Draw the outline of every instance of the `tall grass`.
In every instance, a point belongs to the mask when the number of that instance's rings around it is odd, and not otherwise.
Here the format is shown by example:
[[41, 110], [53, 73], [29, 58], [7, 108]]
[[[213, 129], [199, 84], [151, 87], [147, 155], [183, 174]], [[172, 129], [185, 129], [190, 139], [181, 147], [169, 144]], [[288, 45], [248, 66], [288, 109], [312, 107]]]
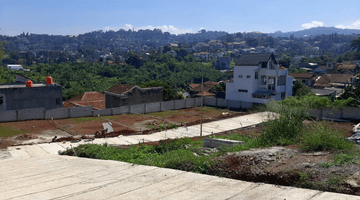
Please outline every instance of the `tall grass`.
[[325, 121], [321, 122], [313, 123], [313, 125], [312, 126], [308, 128], [303, 130], [303, 132], [301, 144], [302, 149], [307, 150], [313, 151], [332, 150], [336, 149], [337, 150], [349, 149], [354, 147], [355, 145], [349, 141], [345, 139], [344, 134], [342, 131], [335, 129], [331, 128], [330, 123]]
[[302, 123], [305, 119], [309, 117], [309, 115], [307, 112], [307, 107], [301, 106], [293, 106], [285, 104], [279, 102], [271, 101], [267, 106], [267, 110], [279, 114], [270, 116], [268, 117], [273, 119], [265, 123], [263, 131], [259, 138], [264, 145], [284, 145], [293, 144], [298, 142], [299, 137], [302, 127]]

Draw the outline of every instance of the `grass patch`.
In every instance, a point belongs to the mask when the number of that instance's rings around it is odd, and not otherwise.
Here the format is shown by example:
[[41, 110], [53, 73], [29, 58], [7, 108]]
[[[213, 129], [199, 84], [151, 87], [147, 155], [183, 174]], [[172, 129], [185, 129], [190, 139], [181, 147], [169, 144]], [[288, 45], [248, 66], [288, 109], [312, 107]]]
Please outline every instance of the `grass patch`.
[[9, 126], [1, 125], [0, 126], [0, 137], [6, 138], [9, 137], [15, 136], [21, 134], [26, 133], [29, 131], [23, 130], [16, 130]]
[[104, 120], [98, 117], [84, 117], [82, 118], [73, 118], [71, 121], [74, 123], [82, 123], [92, 121], [100, 121]]
[[223, 147], [226, 152], [235, 152], [247, 150], [253, 148], [268, 147], [265, 145], [257, 138], [249, 136], [245, 136], [240, 134], [230, 134], [232, 135], [224, 136], [215, 136], [214, 138], [228, 139], [231, 140], [242, 141], [246, 143], [239, 145], [228, 147]]
[[332, 159], [332, 161], [321, 163], [317, 164], [320, 166], [324, 168], [327, 168], [335, 166], [342, 166], [350, 164], [359, 164], [360, 162], [360, 150], [355, 148], [352, 149], [343, 151], [334, 155]]
[[163, 131], [167, 129], [176, 129], [178, 128], [176, 124], [171, 123], [169, 124], [159, 124], [158, 126], [152, 125], [145, 126], [150, 129], [154, 129], [154, 128], [158, 131]]
[[305, 150], [313, 151], [334, 150], [339, 150], [350, 149], [355, 147], [355, 144], [345, 139], [344, 134], [342, 131], [331, 128], [330, 123], [328, 122], [322, 121], [324, 122], [314, 122], [312, 126], [308, 128], [303, 130], [301, 148]]
[[185, 113], [180, 113], [176, 110], [169, 110], [167, 111], [157, 112], [149, 114], [146, 115], [153, 116], [162, 118], [166, 118], [176, 114], [177, 115], [188, 115]]

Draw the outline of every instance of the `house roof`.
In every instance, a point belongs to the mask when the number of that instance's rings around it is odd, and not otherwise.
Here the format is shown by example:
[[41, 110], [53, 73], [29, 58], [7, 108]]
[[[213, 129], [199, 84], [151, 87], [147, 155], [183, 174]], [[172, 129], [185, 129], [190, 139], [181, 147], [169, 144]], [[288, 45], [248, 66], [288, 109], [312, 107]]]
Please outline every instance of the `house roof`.
[[266, 62], [270, 59], [272, 58], [273, 59], [275, 64], [277, 64], [277, 62], [273, 54], [271, 53], [252, 53], [250, 54], [243, 54], [238, 61], [237, 60], [236, 66], [255, 66], [259, 64], [261, 62]]
[[314, 87], [330, 87], [331, 85], [331, 83], [351, 83], [351, 78], [354, 76], [350, 74], [324, 74], [315, 82]]
[[[201, 84], [194, 84], [188, 85], [192, 88], [189, 89], [194, 92], [208, 91], [213, 87], [219, 84], [218, 82], [208, 81], [203, 83], [203, 87], [202, 89]], [[193, 85], [195, 87], [192, 87]]]
[[86, 92], [84, 93], [66, 101], [63, 105], [64, 108], [73, 107], [75, 107], [80, 106], [78, 107], [92, 106], [94, 110], [95, 109], [105, 109], [105, 95], [98, 92]]
[[214, 96], [216, 95], [205, 91], [203, 92], [198, 93], [194, 96]]
[[354, 70], [357, 66], [358, 65], [352, 64], [338, 64], [336, 67], [337, 69], [342, 70]]
[[106, 91], [109, 92], [117, 94], [123, 94], [128, 91], [132, 89], [132, 88], [136, 86], [129, 85], [117, 84], [111, 87], [111, 88]]
[[104, 94], [102, 94], [98, 92], [94, 91], [95, 92], [86, 92], [77, 96], [74, 97], [68, 100], [73, 101], [83, 101], [96, 100], [100, 100], [105, 99], [105, 98]]
[[313, 88], [311, 89], [314, 94], [315, 92], [315, 95], [322, 96], [327, 96], [333, 94], [331, 93], [335, 93], [336, 95], [336, 90], [324, 89], [315, 89]]
[[312, 73], [289, 73], [289, 76], [291, 76], [295, 78], [296, 80], [296, 78], [301, 79], [310, 79], [315, 75]]

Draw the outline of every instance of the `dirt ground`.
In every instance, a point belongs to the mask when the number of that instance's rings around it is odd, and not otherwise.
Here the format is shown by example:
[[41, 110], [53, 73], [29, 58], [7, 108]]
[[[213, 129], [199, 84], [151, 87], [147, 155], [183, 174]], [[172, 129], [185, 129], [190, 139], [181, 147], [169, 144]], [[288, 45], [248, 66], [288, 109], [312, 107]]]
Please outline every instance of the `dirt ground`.
[[[97, 137], [115, 137], [119, 135], [127, 135], [141, 132], [145, 134], [149, 134], [158, 131], [157, 128], [161, 124], [170, 124], [174, 123], [178, 126], [181, 126], [185, 124], [192, 125], [200, 123], [200, 108], [190, 108], [188, 109], [176, 110], [156, 113], [144, 114], [127, 114], [111, 116], [93, 117], [52, 120], [34, 120], [15, 122], [0, 123], [0, 129], [2, 125], [16, 131], [16, 135], [9, 137], [0, 137], [0, 148], [5, 148], [12, 145], [35, 143], [50, 142], [56, 136], [58, 140], [64, 138], [63, 140], [71, 140], [71, 137], [75, 135], [80, 135], [84, 136], [89, 135], [95, 135], [96, 131], [101, 133], [103, 123], [111, 122], [115, 133], [105, 135], [107, 136], [98, 134]], [[203, 122], [211, 121], [223, 118], [236, 116], [241, 114], [224, 109], [206, 108], [203, 109]], [[222, 116], [224, 112], [230, 114]]]

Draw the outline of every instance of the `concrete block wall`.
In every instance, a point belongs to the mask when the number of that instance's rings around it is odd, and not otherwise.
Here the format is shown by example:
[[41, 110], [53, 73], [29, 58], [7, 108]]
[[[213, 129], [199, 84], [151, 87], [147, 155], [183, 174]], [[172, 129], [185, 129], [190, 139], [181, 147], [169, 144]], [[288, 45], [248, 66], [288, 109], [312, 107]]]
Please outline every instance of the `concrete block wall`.
[[203, 101], [203, 98], [199, 97], [197, 98], [195, 98], [196, 104], [197, 107], [201, 106], [201, 101]]
[[225, 99], [217, 99], [217, 107], [221, 107], [226, 108], [228, 107], [228, 101]]
[[61, 119], [68, 118], [69, 116], [69, 108], [59, 108], [61, 109], [56, 109], [46, 110], [45, 113], [45, 118], [50, 119], [50, 118], [57, 119]]
[[40, 119], [44, 119], [44, 108], [34, 108], [32, 109], [26, 109], [18, 110], [17, 117], [17, 121], [32, 120]]
[[196, 99], [192, 98], [188, 99], [185, 99], [186, 108], [196, 107]]
[[241, 108], [248, 109], [253, 107], [253, 103], [249, 102], [241, 102]]
[[136, 104], [138, 105], [133, 105], [129, 106], [130, 108], [130, 113], [135, 114], [141, 114], [145, 113], [145, 104]]
[[146, 106], [146, 113], [159, 112], [161, 111], [161, 102], [157, 102], [155, 103], [147, 103]]
[[216, 107], [217, 105], [217, 99], [215, 98], [204, 98], [204, 105], [209, 106]]
[[342, 117], [345, 119], [349, 119], [360, 120], [360, 108], [358, 107], [344, 107], [343, 110]]
[[238, 108], [236, 109], [241, 108], [241, 101], [238, 101], [228, 100], [228, 107], [231, 108]]
[[107, 116], [112, 115], [112, 109], [110, 108], [106, 109], [98, 110], [93, 110], [92, 112], [92, 116], [99, 116], [97, 115], [103, 116]]
[[130, 107], [128, 106], [121, 106], [123, 107], [112, 108], [112, 113], [113, 115], [126, 114], [130, 113]]
[[184, 99], [182, 100], [175, 100], [175, 109], [178, 110], [176, 109], [181, 109], [185, 108], [185, 100]]
[[17, 111], [15, 110], [12, 110], [8, 111], [4, 111], [0, 112], [0, 122], [4, 122], [17, 121]]
[[324, 108], [322, 108], [322, 117], [325, 118], [323, 117], [328, 118], [333, 118], [337, 119], [342, 118], [342, 110], [340, 109]]
[[70, 118], [85, 117], [92, 116], [92, 106], [87, 106], [89, 107], [79, 107], [69, 108], [69, 116]]
[[164, 101], [166, 102], [161, 102], [161, 110], [164, 111], [170, 110], [174, 110], [175, 106], [175, 101]]
[[322, 110], [320, 109], [309, 109], [308, 111], [309, 115], [316, 118], [317, 119], [322, 119]]

